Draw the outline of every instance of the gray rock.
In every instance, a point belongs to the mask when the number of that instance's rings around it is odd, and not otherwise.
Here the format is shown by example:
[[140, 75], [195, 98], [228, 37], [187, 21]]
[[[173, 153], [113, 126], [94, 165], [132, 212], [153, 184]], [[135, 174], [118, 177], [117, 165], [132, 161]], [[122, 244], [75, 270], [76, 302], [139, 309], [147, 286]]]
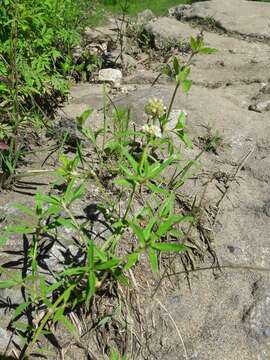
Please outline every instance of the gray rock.
[[111, 84], [115, 87], [119, 87], [121, 83], [122, 77], [122, 73], [119, 69], [115, 69], [110, 68], [106, 69], [103, 69], [99, 71], [99, 78], [98, 76], [99, 81], [104, 82], [106, 82]]
[[83, 54], [83, 48], [79, 45], [77, 46], [72, 50], [72, 54], [73, 58], [75, 61], [79, 59], [80, 59]]
[[83, 35], [84, 40], [88, 43], [102, 43], [107, 42], [114, 41], [116, 36], [116, 32], [108, 28], [104, 27], [98, 27], [94, 29], [89, 27], [86, 27], [82, 35]]
[[197, 30], [191, 28], [189, 25], [181, 23], [175, 19], [166, 17], [160, 17], [156, 21], [152, 21], [145, 25], [145, 29], [146, 31], [152, 39], [155, 47], [158, 49], [162, 49], [167, 46], [168, 43], [170, 43], [178, 46], [185, 43], [188, 43], [191, 35], [195, 37], [198, 32]]
[[177, 20], [181, 20], [185, 18], [185, 11], [190, 9], [191, 5], [178, 5], [178, 6], [170, 8], [168, 12], [169, 12], [169, 15], [176, 18]]
[[9, 332], [2, 328], [0, 328], [0, 359], [1, 357], [1, 353], [4, 353], [6, 350], [10, 342], [11, 337], [13, 338], [11, 339], [17, 343], [19, 343], [19, 338], [16, 336], [12, 336], [12, 333]]
[[150, 9], [147, 9], [137, 15], [137, 19], [138, 23], [143, 24], [145, 24], [152, 20], [156, 18], [154, 14]]
[[3, 214], [4, 217], [19, 216], [21, 214], [20, 210], [16, 208], [11, 204], [7, 204], [3, 206], [0, 206], [0, 216], [1, 218]]
[[137, 70], [132, 74], [128, 76], [123, 79], [123, 83], [128, 84], [135, 84], [142, 85], [149, 84], [151, 85], [156, 79], [156, 83], [166, 84], [167, 83], [172, 81], [166, 76], [164, 75], [158, 76], [161, 75], [157, 72], [153, 72], [152, 70], [141, 69], [143, 70], [138, 69], [140, 70]]
[[263, 212], [266, 216], [270, 217], [270, 201], [268, 201], [264, 203], [262, 210]]
[[202, 1], [195, 3], [190, 6], [180, 6], [169, 12], [181, 20], [189, 21], [190, 20], [202, 19], [210, 21], [220, 28], [227, 32], [239, 34], [248, 37], [256, 38], [260, 40], [270, 41], [269, 22], [270, 4], [265, 2], [260, 2], [241, 0], [214, 0], [210, 1]]
[[244, 323], [245, 330], [247, 331], [248, 335], [260, 342], [265, 342], [270, 344], [270, 296], [269, 281], [266, 285], [262, 281], [256, 282], [253, 294], [255, 299], [254, 303], [251, 306], [246, 312], [243, 319]]
[[[93, 107], [84, 103], [77, 103], [71, 102], [73, 103], [65, 104], [63, 108], [59, 110], [56, 119], [54, 127], [53, 127], [58, 136], [64, 136], [67, 132], [68, 138], [67, 140], [70, 145], [75, 146], [78, 141], [82, 141], [84, 138], [82, 134], [78, 131], [77, 126], [77, 118], [83, 114], [86, 111]], [[91, 127], [94, 129], [100, 125], [102, 120], [102, 116], [97, 110], [93, 110], [84, 124], [85, 127]], [[102, 106], [102, 101], [100, 97], [100, 102], [96, 101], [98, 105]], [[88, 96], [91, 97], [91, 91]]]
[[255, 111], [258, 112], [265, 112], [270, 110], [270, 100], [267, 101], [259, 102], [253, 105], [251, 105], [249, 106], [249, 110]]
[[263, 84], [261, 91], [263, 94], [270, 94], [270, 83], [266, 84]]
[[[109, 62], [115, 65], [121, 66], [123, 65], [125, 68], [136, 67], [137, 63], [136, 59], [129, 55], [124, 53], [122, 55], [122, 59], [121, 58], [121, 54], [119, 50], [114, 50], [108, 54], [108, 58]], [[123, 58], [123, 64], [122, 64], [122, 60]]]

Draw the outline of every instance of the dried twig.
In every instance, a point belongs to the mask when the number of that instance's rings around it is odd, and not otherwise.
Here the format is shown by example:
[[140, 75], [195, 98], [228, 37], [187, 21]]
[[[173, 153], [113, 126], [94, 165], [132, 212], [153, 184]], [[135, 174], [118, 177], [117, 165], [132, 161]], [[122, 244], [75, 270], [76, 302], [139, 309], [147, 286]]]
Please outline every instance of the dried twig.
[[255, 149], [255, 147], [253, 147], [243, 158], [240, 162], [236, 169], [235, 173], [231, 177], [227, 179], [225, 185], [225, 189], [223, 192], [221, 197], [218, 201], [215, 206], [215, 212], [213, 220], [212, 226], [214, 226], [218, 215], [220, 211], [221, 205], [224, 199], [227, 195], [231, 187], [231, 183], [235, 180], [239, 173], [254, 151]]
[[179, 337], [184, 350], [185, 358], [187, 360], [189, 359], [187, 351], [185, 344], [183, 340], [183, 338], [179, 329], [179, 328], [173, 318], [171, 314], [167, 309], [160, 301], [161, 300], [156, 299], [156, 301], [165, 312], [167, 313], [175, 328]]

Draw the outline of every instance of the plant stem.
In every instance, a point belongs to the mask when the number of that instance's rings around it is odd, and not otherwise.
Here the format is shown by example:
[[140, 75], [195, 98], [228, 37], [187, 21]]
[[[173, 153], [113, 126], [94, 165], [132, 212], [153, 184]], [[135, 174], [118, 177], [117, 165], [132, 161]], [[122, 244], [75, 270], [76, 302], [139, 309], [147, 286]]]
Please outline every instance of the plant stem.
[[125, 213], [122, 219], [122, 221], [125, 221], [127, 218], [129, 212], [131, 208], [134, 197], [136, 190], [136, 185], [134, 185], [132, 191], [132, 193], [130, 195], [126, 209]]
[[106, 111], [107, 107], [107, 96], [106, 92], [105, 85], [103, 85], [103, 101], [104, 99], [103, 106], [103, 135], [102, 148], [102, 152], [104, 152], [105, 144], [105, 140], [107, 133], [107, 115]]
[[175, 98], [180, 85], [181, 84], [177, 81], [172, 97], [170, 103], [166, 116], [166, 121], [170, 120], [169, 119], [169, 117], [171, 113], [173, 104], [174, 104]]
[[73, 285], [72, 285], [60, 296], [48, 310], [46, 314], [43, 318], [37, 330], [36, 331], [34, 336], [32, 340], [27, 347], [26, 351], [25, 352], [25, 356], [28, 356], [39, 337], [43, 329], [50, 318], [53, 315], [54, 311], [59, 304], [63, 301], [65, 297], [67, 292], [71, 292], [76, 286], [76, 284], [75, 284]]

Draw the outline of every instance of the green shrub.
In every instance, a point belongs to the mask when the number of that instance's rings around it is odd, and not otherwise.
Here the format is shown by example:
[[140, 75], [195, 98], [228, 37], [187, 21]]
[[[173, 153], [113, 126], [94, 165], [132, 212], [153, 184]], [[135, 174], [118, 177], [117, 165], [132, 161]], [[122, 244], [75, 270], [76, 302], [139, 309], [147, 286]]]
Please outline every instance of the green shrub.
[[57, 105], [68, 88], [63, 78], [70, 73], [72, 62], [72, 50], [80, 41], [80, 28], [83, 23], [84, 10], [88, 1], [54, 0], [5, 0], [3, 6], [0, 7], [0, 21], [2, 25], [0, 29], [0, 76], [2, 81], [0, 85], [0, 103], [2, 104], [0, 117], [6, 116], [10, 118], [13, 110], [17, 117], [25, 108], [29, 109], [38, 106], [47, 111]]

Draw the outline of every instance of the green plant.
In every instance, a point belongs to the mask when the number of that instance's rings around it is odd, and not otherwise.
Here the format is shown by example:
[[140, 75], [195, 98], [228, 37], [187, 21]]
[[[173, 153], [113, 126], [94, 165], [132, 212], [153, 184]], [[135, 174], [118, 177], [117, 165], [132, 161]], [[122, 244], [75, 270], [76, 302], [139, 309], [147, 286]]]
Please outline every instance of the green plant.
[[222, 136], [217, 130], [215, 131], [212, 129], [210, 125], [206, 125], [208, 126], [203, 126], [206, 128], [206, 132], [205, 136], [201, 136], [199, 137], [199, 141], [202, 147], [206, 149], [206, 151], [212, 152], [216, 154], [219, 147], [224, 146], [224, 140]]
[[[91, 11], [87, 0], [66, 1], [50, 0], [4, 0], [0, 8], [0, 65], [0, 128], [1, 156], [2, 172], [6, 174], [1, 176], [6, 179], [15, 171], [14, 165], [19, 165], [21, 157], [18, 153], [26, 146], [25, 141], [29, 132], [38, 131], [41, 127], [48, 126], [48, 115], [52, 115], [59, 103], [64, 100], [68, 92], [68, 80], [71, 76], [77, 79], [89, 79], [90, 74], [100, 65], [100, 59], [88, 52], [84, 52], [79, 59], [75, 58], [73, 51], [80, 42], [80, 32], [86, 21], [85, 10]], [[8, 151], [3, 149], [4, 145], [8, 147]]]
[[10, 187], [14, 179], [15, 174], [19, 160], [21, 160], [22, 156], [22, 152], [20, 149], [16, 149], [16, 145], [14, 141], [11, 141], [10, 145], [0, 150], [0, 189], [2, 188], [4, 189]]
[[[38, 345], [40, 337], [54, 332], [54, 325], [59, 324], [65, 327], [78, 339], [79, 335], [72, 320], [72, 314], [81, 309], [91, 314], [93, 304], [97, 298], [115, 294], [120, 287], [130, 286], [130, 272], [147, 255], [153, 273], [158, 274], [161, 259], [164, 253], [187, 253], [193, 251], [186, 237], [190, 228], [197, 222], [192, 213], [184, 211], [177, 200], [181, 195], [177, 191], [185, 182], [191, 167], [197, 159], [182, 164], [179, 141], [188, 147], [192, 147], [192, 141], [188, 136], [185, 122], [186, 114], [181, 112], [175, 125], [170, 127], [170, 117], [176, 93], [180, 87], [187, 93], [192, 84], [188, 77], [190, 73], [191, 59], [198, 53], [210, 53], [215, 50], [204, 47], [203, 38], [191, 39], [192, 53], [188, 62], [181, 65], [175, 57], [172, 65], [166, 68], [166, 72], [175, 79], [176, 84], [168, 109], [159, 98], [151, 100], [144, 107], [149, 121], [140, 129], [130, 129], [130, 112], [115, 108], [110, 121], [107, 111], [107, 101], [104, 101], [104, 125], [96, 131], [84, 126], [91, 110], [84, 113], [77, 121], [78, 129], [88, 142], [86, 148], [79, 144], [76, 155], [71, 159], [61, 155], [62, 165], [58, 168], [59, 181], [53, 185], [48, 195], [36, 194], [34, 208], [16, 205], [25, 216], [6, 227], [0, 239], [2, 246], [11, 235], [22, 234], [28, 245], [25, 261], [26, 267], [23, 272], [8, 269], [4, 266], [0, 267], [1, 280], [0, 288], [9, 288], [21, 286], [26, 298], [14, 310], [9, 327], [23, 339], [25, 345], [21, 351], [21, 359], [35, 353], [45, 353]], [[70, 257], [65, 256], [63, 261], [52, 267], [42, 258], [49, 238], [51, 250], [63, 229], [69, 229], [72, 233], [71, 242], [76, 254]], [[99, 191], [99, 201], [86, 211], [86, 217], [78, 216], [73, 209], [78, 202], [81, 208], [86, 195], [89, 182], [95, 185]], [[104, 230], [93, 233], [93, 226], [99, 217], [103, 218]], [[116, 350], [106, 351], [112, 359], [120, 359]], [[106, 230], [106, 237], [101, 236]]]
[[112, 349], [110, 357], [110, 360], [127, 360], [127, 358], [125, 357], [121, 357], [118, 352], [117, 350], [113, 349]]

